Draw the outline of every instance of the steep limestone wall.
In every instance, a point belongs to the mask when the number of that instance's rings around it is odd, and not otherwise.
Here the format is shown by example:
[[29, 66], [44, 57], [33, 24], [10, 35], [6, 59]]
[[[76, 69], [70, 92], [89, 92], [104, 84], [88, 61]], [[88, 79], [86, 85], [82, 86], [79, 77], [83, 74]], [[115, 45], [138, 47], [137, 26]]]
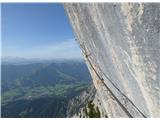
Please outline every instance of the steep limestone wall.
[[113, 3], [91, 3], [87, 4], [79, 3], [65, 3], [64, 6], [67, 14], [69, 18], [77, 39], [82, 50], [87, 63], [89, 68], [92, 75], [93, 81], [96, 88], [100, 100], [103, 105], [106, 112], [109, 117], [160, 117], [160, 3], [150, 3], [146, 4], [142, 3], [121, 3], [117, 4]]

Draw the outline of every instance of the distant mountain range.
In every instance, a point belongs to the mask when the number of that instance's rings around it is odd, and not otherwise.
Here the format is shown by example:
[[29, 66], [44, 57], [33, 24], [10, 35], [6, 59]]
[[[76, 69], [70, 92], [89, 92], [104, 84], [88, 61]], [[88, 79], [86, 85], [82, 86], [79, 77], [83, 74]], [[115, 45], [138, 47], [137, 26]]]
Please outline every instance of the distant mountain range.
[[9, 57], [2, 57], [1, 60], [2, 64], [9, 64], [14, 65], [12, 64], [17, 65], [25, 64], [38, 63], [50, 63], [55, 62], [53, 63], [59, 62], [57, 63], [61, 62], [74, 61], [82, 61], [83, 63], [83, 59], [64, 59], [66, 58], [62, 59], [58, 59], [60, 58], [54, 59], [47, 59], [33, 58], [25, 58], [17, 57], [13, 57], [7, 56]]
[[84, 62], [80, 60], [79, 61], [73, 60], [55, 60], [48, 62], [40, 61], [36, 63], [30, 62], [27, 63], [24, 59], [22, 60], [18, 59], [18, 61], [24, 61], [15, 63], [16, 59], [11, 61], [13, 62], [8, 61], [8, 62], [3, 61], [1, 66], [2, 78], [2, 83], [1, 81], [2, 87], [2, 103], [1, 116], [4, 117], [65, 117], [67, 112], [65, 107], [72, 98], [79, 94], [87, 88], [91, 83], [91, 78], [87, 68]]

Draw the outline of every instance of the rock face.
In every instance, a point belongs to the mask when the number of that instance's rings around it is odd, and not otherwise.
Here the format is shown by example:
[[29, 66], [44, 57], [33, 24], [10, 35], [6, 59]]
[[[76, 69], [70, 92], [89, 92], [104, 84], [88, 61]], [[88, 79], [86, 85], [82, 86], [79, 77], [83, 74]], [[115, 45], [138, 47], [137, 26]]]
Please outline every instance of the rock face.
[[[97, 98], [99, 98], [95, 88], [92, 84], [88, 89], [83, 92], [82, 93], [71, 100], [70, 101], [67, 108], [67, 117], [77, 117], [84, 118], [97, 117], [95, 118], [100, 117], [107, 117], [106, 113], [105, 115], [105, 110], [101, 108], [103, 107], [99, 99]], [[100, 108], [102, 109], [99, 109]]]
[[78, 42], [84, 54], [85, 59], [88, 66], [101, 103], [106, 112], [108, 117], [160, 117], [160, 4], [158, 3], [131, 3], [90, 3], [86, 4], [80, 3], [65, 3], [64, 6], [74, 31]]
[[70, 100], [67, 108], [67, 117], [82, 117], [80, 116], [84, 117], [88, 117], [86, 116], [83, 115], [83, 111], [81, 109], [85, 107], [88, 102], [89, 101], [93, 101], [93, 100], [95, 97], [96, 90], [94, 86], [92, 85], [90, 86], [83, 92], [81, 94]]

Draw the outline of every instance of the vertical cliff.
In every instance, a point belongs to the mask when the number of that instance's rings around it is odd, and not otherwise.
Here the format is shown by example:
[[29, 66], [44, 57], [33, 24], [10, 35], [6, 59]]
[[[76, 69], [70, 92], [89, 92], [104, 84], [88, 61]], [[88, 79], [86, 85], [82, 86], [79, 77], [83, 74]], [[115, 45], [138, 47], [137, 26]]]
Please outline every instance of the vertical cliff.
[[63, 5], [69, 18], [77, 39], [82, 50], [94, 82], [100, 101], [103, 106], [108, 117], [160, 117], [160, 4], [156, 3], [154, 4], [150, 3], [146, 4], [142, 3], [121, 3], [117, 4], [111, 3], [91, 3], [87, 4], [79, 3], [71, 4], [73, 3], [67, 3]]

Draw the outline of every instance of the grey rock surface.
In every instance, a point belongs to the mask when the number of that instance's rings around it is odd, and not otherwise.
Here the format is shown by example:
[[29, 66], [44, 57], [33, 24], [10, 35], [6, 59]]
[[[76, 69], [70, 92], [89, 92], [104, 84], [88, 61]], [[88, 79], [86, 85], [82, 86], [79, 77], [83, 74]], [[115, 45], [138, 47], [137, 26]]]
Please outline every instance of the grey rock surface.
[[67, 106], [67, 117], [78, 117], [82, 116], [86, 117], [88, 116], [82, 115], [84, 114], [82, 109], [81, 111], [81, 109], [85, 107], [88, 102], [89, 101], [94, 100], [95, 96], [96, 90], [93, 84], [91, 85], [87, 88], [87, 89], [77, 96], [70, 100]]
[[68, 108], [67, 111], [67, 117], [78, 118], [89, 118], [90, 116], [86, 114], [85, 110], [86, 108], [89, 114], [89, 110], [88, 106], [89, 102], [93, 101], [92, 102], [93, 105], [94, 103], [94, 105], [95, 110], [97, 107], [102, 109], [99, 109], [100, 113], [100, 117], [103, 118], [107, 117], [107, 115], [105, 110], [99, 99], [99, 97], [95, 88], [94, 85], [92, 85], [88, 87], [88, 89], [83, 92], [79, 95], [70, 100], [70, 101], [67, 108]]
[[110, 117], [160, 117], [160, 4], [158, 3], [65, 3], [64, 6], [74, 31], [78, 42], [84, 54], [84, 57], [89, 68], [100, 100], [109, 118]]

